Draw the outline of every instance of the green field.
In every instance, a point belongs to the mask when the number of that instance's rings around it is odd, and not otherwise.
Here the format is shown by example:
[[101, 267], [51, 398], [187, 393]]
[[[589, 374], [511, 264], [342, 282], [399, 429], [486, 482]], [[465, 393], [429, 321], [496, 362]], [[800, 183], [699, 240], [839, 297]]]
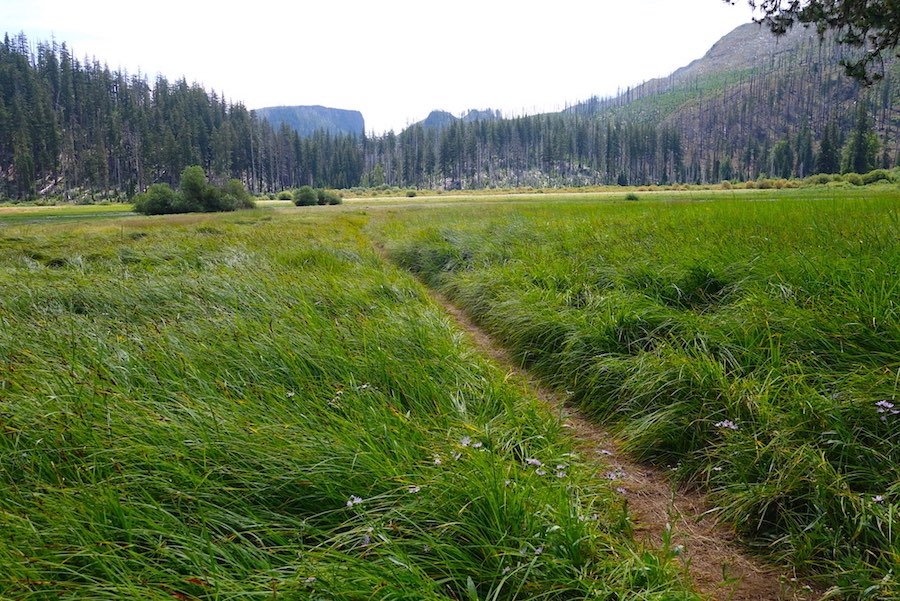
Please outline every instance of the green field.
[[681, 565], [672, 552], [646, 550], [633, 542], [620, 496], [592, 478], [577, 456], [558, 418], [476, 353], [412, 277], [383, 262], [361, 230], [368, 218], [355, 211], [260, 210], [231, 215], [3, 223], [0, 227], [0, 513], [0, 598], [19, 599], [372, 599], [695, 599], [681, 581]]
[[642, 202], [564, 201], [528, 205], [410, 211], [376, 223], [376, 236], [386, 239], [390, 257], [454, 300], [550, 384], [567, 392], [600, 422], [614, 424], [626, 447], [647, 460], [672, 466], [681, 478], [709, 489], [720, 519], [735, 524], [750, 543], [840, 587], [850, 598], [897, 598], [900, 546], [897, 529], [900, 490], [900, 197], [895, 187], [844, 193], [808, 190], [698, 199], [657, 196]]
[[752, 548], [786, 560], [832, 589], [833, 598], [884, 599], [900, 597], [900, 410], [900, 194], [897, 187], [640, 194], [640, 201], [623, 201], [624, 194], [502, 196], [350, 201], [342, 207], [266, 208], [226, 215], [137, 216], [27, 217], [13, 210], [0, 217], [0, 599], [546, 599], [693, 600], [678, 553], [636, 544], [622, 499], [578, 453], [558, 417], [476, 351], [410, 272], [451, 298], [541, 377], [612, 428], [635, 456], [673, 467], [678, 478], [708, 488], [721, 520], [735, 525]]

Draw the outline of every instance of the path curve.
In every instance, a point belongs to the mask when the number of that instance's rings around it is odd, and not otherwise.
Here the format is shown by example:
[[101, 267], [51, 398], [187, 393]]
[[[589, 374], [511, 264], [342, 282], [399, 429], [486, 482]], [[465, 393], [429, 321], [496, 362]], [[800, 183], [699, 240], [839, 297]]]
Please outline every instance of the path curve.
[[616, 486], [627, 499], [637, 538], [653, 546], [660, 546], [667, 525], [671, 524], [673, 535], [671, 545], [682, 545], [688, 575], [698, 592], [713, 601], [814, 601], [824, 594], [798, 579], [787, 567], [769, 565], [747, 554], [729, 529], [715, 523], [708, 513], [709, 505], [702, 492], [681, 488], [675, 489], [666, 474], [660, 469], [633, 461], [624, 454], [615, 438], [591, 421], [577, 408], [565, 403], [561, 396], [541, 384], [526, 371], [517, 366], [506, 351], [500, 346], [463, 311], [437, 292], [426, 287], [432, 297], [468, 335], [477, 347], [539, 398], [559, 412], [573, 433], [582, 456], [597, 465], [597, 478], [615, 479]]

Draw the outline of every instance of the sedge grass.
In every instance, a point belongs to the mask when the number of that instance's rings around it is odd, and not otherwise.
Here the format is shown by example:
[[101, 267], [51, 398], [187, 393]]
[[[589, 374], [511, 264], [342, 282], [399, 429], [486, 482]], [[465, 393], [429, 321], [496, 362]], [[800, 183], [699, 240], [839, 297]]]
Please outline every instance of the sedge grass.
[[19, 599], [576, 599], [695, 600], [682, 582], [679, 561], [667, 552], [652, 553], [634, 543], [620, 497], [589, 477], [557, 418], [509, 382], [468, 345], [412, 278], [384, 264], [361, 231], [366, 217], [350, 212], [257, 211], [243, 214], [4, 224], [0, 239], [0, 597]]
[[451, 297], [549, 383], [569, 393], [600, 419], [616, 423], [627, 446], [636, 454], [676, 468], [681, 476], [708, 486], [721, 518], [734, 524], [758, 549], [789, 559], [804, 573], [818, 573], [834, 594], [854, 598], [895, 598], [900, 595], [900, 545], [896, 525], [900, 471], [900, 206], [895, 188], [873, 190], [778, 192], [756, 195], [686, 202], [683, 197], [626, 203], [600, 199], [558, 200], [512, 206], [453, 207], [385, 214], [373, 229], [396, 261]]

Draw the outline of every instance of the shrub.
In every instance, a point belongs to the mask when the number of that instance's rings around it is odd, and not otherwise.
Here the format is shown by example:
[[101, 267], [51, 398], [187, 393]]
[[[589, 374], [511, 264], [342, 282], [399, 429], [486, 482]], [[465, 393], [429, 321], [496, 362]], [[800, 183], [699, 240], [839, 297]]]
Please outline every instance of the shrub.
[[406, 196], [412, 198], [412, 197], [416, 197], [417, 193], [415, 190], [409, 190], [406, 192]]
[[832, 176], [829, 174], [817, 174], [811, 176], [807, 178], [806, 183], [813, 185], [823, 185], [827, 184], [832, 181]]
[[639, 200], [639, 198], [637, 194], [633, 192], [629, 192], [625, 197], [625, 200], [631, 201], [635, 201]]
[[319, 192], [318, 201], [320, 205], [337, 205], [342, 203], [342, 199], [340, 195], [335, 191], [331, 190], [327, 190], [321, 189]]
[[860, 174], [856, 173], [846, 173], [843, 177], [845, 181], [855, 186], [862, 186], [864, 183], [863, 178]]
[[147, 215], [195, 212], [216, 212], [255, 207], [255, 203], [241, 181], [237, 179], [228, 180], [222, 187], [210, 185], [203, 170], [198, 166], [189, 166], [182, 172], [179, 191], [173, 190], [168, 184], [152, 184], [145, 193], [139, 194], [135, 197], [134, 210]]
[[180, 198], [176, 204], [182, 209], [176, 212], [193, 212], [206, 210], [206, 206], [210, 204], [217, 204], [217, 200], [209, 192], [209, 188], [206, 176], [203, 170], [200, 166], [195, 165], [184, 168], [180, 178]]
[[294, 204], [298, 206], [311, 206], [316, 204], [318, 200], [318, 194], [311, 186], [305, 185], [296, 190], [293, 195]]
[[241, 181], [237, 179], [231, 179], [226, 182], [223, 188], [224, 195], [227, 201], [231, 203], [235, 209], [248, 209], [255, 208], [255, 202]]
[[293, 195], [290, 191], [286, 190], [285, 190], [278, 193], [277, 198], [279, 200], [293, 200]]
[[891, 174], [887, 170], [881, 169], [871, 171], [861, 177], [864, 184], [868, 185], [880, 181], [891, 181]]
[[175, 213], [177, 204], [177, 193], [168, 184], [158, 183], [150, 186], [146, 192], [136, 195], [133, 209], [137, 212], [148, 215], [154, 215]]

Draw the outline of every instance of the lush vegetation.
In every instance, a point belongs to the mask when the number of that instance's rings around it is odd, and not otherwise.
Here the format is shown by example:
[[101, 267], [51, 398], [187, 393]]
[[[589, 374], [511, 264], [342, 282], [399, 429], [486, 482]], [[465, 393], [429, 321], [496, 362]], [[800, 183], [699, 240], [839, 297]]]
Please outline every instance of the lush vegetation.
[[342, 198], [338, 192], [321, 188], [315, 189], [308, 185], [301, 187], [294, 191], [292, 199], [295, 205], [300, 206], [325, 205], [336, 205], [342, 203]]
[[361, 232], [367, 216], [349, 211], [310, 214], [296, 210], [60, 221], [55, 208], [27, 210], [28, 222], [0, 215], [0, 523], [0, 597], [16, 599], [167, 599], [310, 598], [333, 599], [695, 599], [679, 582], [681, 566], [673, 549], [651, 552], [630, 541], [630, 526], [620, 498], [583, 466], [558, 419], [477, 354], [411, 277], [383, 263]]
[[239, 179], [232, 179], [219, 186], [210, 184], [202, 168], [196, 165], [185, 168], [181, 175], [179, 191], [175, 191], [167, 184], [161, 183], [151, 185], [146, 192], [135, 196], [134, 207], [136, 212], [151, 215], [198, 212], [222, 212], [253, 208], [256, 204]]
[[188, 166], [199, 165], [209, 174], [223, 180], [238, 179], [253, 193], [276, 191], [308, 184], [348, 187], [357, 184], [362, 174], [358, 141], [356, 136], [333, 136], [323, 131], [305, 139], [285, 126], [277, 129], [238, 102], [229, 102], [223, 96], [182, 80], [171, 82], [161, 75], [151, 81], [144, 75], [111, 70], [97, 60], [81, 62], [64, 43], [31, 43], [22, 35], [0, 41], [0, 200], [54, 196], [71, 200], [131, 197], [157, 182], [177, 186], [179, 174]]
[[673, 467], [680, 478], [708, 487], [720, 518], [733, 524], [756, 547], [791, 561], [802, 571], [817, 573], [836, 595], [852, 599], [900, 599], [900, 545], [897, 524], [900, 508], [900, 195], [895, 185], [868, 188], [743, 192], [733, 199], [723, 194], [644, 197], [630, 202], [546, 197], [515, 202], [452, 206], [391, 214], [372, 231], [386, 242], [390, 256], [453, 299], [557, 389], [567, 392], [601, 422], [615, 424], [624, 444], [640, 457]]

